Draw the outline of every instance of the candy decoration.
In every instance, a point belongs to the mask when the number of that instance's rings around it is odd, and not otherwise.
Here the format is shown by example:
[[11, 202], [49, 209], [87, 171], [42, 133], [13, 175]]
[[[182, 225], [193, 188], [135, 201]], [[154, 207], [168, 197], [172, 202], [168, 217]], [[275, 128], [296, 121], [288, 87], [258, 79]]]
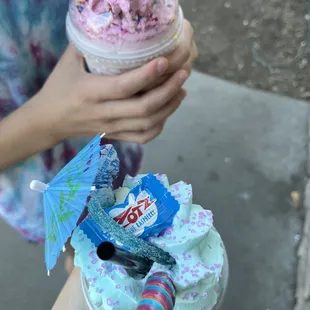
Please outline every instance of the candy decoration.
[[175, 294], [176, 294], [172, 279], [166, 273], [162, 272], [156, 272], [148, 278], [143, 291], [140, 301], [136, 310], [170, 310], [174, 308], [175, 302]]
[[175, 265], [176, 263], [175, 259], [168, 253], [164, 251], [156, 246], [140, 238], [137, 238], [114, 221], [112, 217], [105, 212], [102, 208], [100, 203], [97, 198], [92, 198], [88, 204], [88, 209], [89, 213], [93, 219], [99, 226], [103, 232], [109, 232], [110, 238], [116, 240], [130, 249], [131, 253], [140, 257], [141, 258], [152, 260], [162, 265]]
[[131, 189], [123, 204], [117, 205], [106, 209], [107, 213], [121, 226], [134, 235], [146, 240], [150, 237], [156, 237], [163, 231], [171, 226], [176, 215], [180, 208], [178, 201], [174, 198], [166, 187], [153, 174], [149, 174], [142, 178], [135, 187]]
[[86, 0], [82, 0], [80, 1], [76, 1], [76, 6], [77, 10], [81, 13], [84, 9], [86, 2]]

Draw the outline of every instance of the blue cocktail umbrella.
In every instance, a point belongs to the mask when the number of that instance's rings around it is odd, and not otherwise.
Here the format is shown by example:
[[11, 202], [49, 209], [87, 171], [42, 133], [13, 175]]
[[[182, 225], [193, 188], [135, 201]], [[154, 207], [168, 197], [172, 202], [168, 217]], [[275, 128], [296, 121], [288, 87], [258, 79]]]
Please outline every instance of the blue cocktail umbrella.
[[32, 181], [30, 185], [31, 189], [43, 193], [44, 213], [45, 219], [45, 261], [48, 274], [55, 265], [62, 249], [64, 250], [64, 246], [71, 234], [86, 205], [86, 201], [91, 191], [97, 189], [94, 185], [94, 181], [96, 177], [100, 159], [100, 143], [102, 136], [98, 135], [74, 158], [64, 167], [50, 183], [46, 184], [39, 181]]

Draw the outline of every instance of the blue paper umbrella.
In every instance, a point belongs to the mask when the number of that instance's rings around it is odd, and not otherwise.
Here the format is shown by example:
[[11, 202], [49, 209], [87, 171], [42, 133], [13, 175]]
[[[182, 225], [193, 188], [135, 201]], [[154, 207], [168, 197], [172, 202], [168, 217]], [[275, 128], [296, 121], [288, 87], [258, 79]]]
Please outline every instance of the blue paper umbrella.
[[58, 257], [66, 242], [71, 235], [76, 226], [77, 222], [83, 211], [86, 204], [87, 197], [94, 188], [93, 183], [96, 176], [100, 158], [100, 143], [101, 137], [98, 135], [71, 161], [67, 164], [48, 185], [39, 181], [32, 181], [29, 188], [43, 193], [43, 197], [45, 220], [45, 261], [48, 272], [55, 266]]

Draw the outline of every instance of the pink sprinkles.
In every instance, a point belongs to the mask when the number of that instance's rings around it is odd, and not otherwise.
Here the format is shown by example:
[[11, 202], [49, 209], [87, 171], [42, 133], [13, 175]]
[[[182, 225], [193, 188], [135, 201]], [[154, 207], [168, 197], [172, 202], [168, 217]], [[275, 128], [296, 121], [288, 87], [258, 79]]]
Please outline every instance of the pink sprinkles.
[[[175, 220], [179, 220], [179, 222], [175, 222], [176, 227], [187, 225], [183, 229], [183, 236], [177, 237], [174, 225], [163, 232], [161, 236], [167, 243], [161, 243], [160, 245], [163, 249], [170, 245], [184, 243], [186, 248], [187, 242], [192, 238], [187, 232], [194, 234], [198, 233], [197, 237], [203, 236], [212, 226], [213, 220], [212, 212], [208, 210], [200, 211], [195, 214], [190, 214], [189, 205], [192, 198], [192, 187], [181, 182], [173, 185], [170, 189], [174, 197], [179, 199], [182, 210], [179, 214], [183, 219], [176, 216]], [[208, 278], [213, 273], [222, 278], [221, 270], [222, 264], [207, 265], [200, 262], [190, 253], [186, 252], [181, 254], [172, 254], [177, 261], [180, 269], [177, 272], [175, 280], [181, 287], [186, 286], [193, 288], [197, 287], [201, 280]], [[120, 273], [126, 276], [127, 274], [123, 268], [109, 264], [102, 263], [100, 267], [96, 269], [97, 275], [100, 276], [105, 273], [110, 276], [113, 281], [116, 277]], [[184, 300], [198, 300], [208, 298], [208, 292], [198, 293], [197, 289], [193, 291], [185, 293], [180, 297]], [[115, 288], [129, 293], [133, 293], [133, 287], [129, 285], [125, 286], [115, 283]], [[91, 265], [98, 263], [98, 258], [94, 250], [89, 253]], [[106, 304], [111, 307], [119, 306], [119, 302], [108, 297]], [[92, 277], [87, 280], [92, 287], [98, 279]], [[166, 180], [165, 175], [159, 175], [158, 179]], [[129, 178], [136, 183], [140, 178]], [[178, 191], [185, 190], [185, 194]], [[207, 310], [207, 306], [200, 309]], [[114, 275], [113, 271], [120, 272]], [[97, 292], [102, 293], [103, 289]], [[215, 293], [218, 289], [214, 288]], [[190, 215], [190, 218], [184, 218]]]

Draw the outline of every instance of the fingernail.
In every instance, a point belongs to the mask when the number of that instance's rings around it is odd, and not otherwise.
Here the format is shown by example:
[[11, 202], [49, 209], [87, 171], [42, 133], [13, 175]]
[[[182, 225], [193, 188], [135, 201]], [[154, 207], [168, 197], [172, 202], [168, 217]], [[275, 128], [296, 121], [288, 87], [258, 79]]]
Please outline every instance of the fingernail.
[[189, 76], [187, 72], [185, 71], [181, 71], [179, 74], [179, 80], [182, 85], [184, 84], [188, 77]]
[[168, 68], [168, 64], [167, 60], [163, 59], [160, 59], [157, 64], [157, 72], [161, 75], [165, 73]]

